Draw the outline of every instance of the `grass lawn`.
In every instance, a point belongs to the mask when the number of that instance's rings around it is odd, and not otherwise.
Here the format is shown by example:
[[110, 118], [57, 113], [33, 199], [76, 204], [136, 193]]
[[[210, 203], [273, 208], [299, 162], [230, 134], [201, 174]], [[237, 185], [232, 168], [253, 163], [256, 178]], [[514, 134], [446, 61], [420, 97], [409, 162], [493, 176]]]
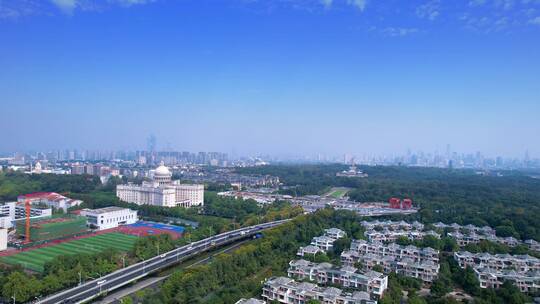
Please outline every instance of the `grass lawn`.
[[70, 241], [55, 245], [22, 252], [11, 256], [1, 257], [0, 262], [11, 265], [21, 265], [27, 269], [39, 272], [43, 272], [45, 263], [61, 255], [68, 255], [82, 253], [94, 253], [101, 252], [107, 249], [112, 248], [122, 251], [130, 251], [138, 237], [119, 233], [107, 233], [86, 238]]
[[334, 198], [340, 198], [346, 195], [349, 190], [347, 189], [340, 188], [336, 188], [328, 195]]

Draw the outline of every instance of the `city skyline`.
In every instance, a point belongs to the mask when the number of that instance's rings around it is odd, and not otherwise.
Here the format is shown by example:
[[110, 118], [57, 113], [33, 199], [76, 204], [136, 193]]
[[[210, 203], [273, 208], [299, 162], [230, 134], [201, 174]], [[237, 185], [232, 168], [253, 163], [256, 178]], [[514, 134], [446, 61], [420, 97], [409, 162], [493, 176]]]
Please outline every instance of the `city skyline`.
[[75, 0], [35, 1], [0, 1], [0, 65], [0, 100], [3, 116], [0, 127], [3, 131], [0, 151], [52, 150], [78, 147], [82, 149], [143, 150], [150, 134], [157, 135], [159, 149], [234, 152], [238, 154], [303, 155], [318, 153], [332, 155], [363, 153], [376, 155], [404, 153], [408, 150], [444, 151], [448, 142], [457, 151], [521, 158], [527, 150], [531, 158], [540, 157], [540, 142], [535, 140], [540, 132], [540, 93], [538, 89], [540, 64], [540, 3], [536, 1], [448, 1], [419, 0], [406, 3], [370, 1], [203, 1], [147, 1], [113, 0], [104, 2]]
[[540, 168], [540, 158], [531, 157], [527, 150], [522, 157], [511, 157], [499, 155], [487, 155], [478, 150], [474, 153], [466, 153], [452, 150], [451, 145], [447, 145], [446, 151], [413, 151], [409, 150], [405, 153], [395, 153], [387, 155], [376, 155], [363, 153], [346, 153], [339, 155], [330, 155], [315, 153], [300, 155], [274, 155], [268, 154], [246, 155], [231, 154], [213, 151], [162, 151], [155, 149], [156, 138], [152, 136], [153, 140], [149, 140], [149, 147], [155, 150], [83, 150], [71, 149], [48, 151], [31, 151], [10, 153], [0, 152], [0, 164], [15, 165], [12, 169], [19, 169], [25, 166], [40, 165], [42, 161], [46, 166], [50, 163], [53, 167], [57, 166], [64, 167], [68, 165], [78, 166], [87, 163], [114, 163], [150, 166], [161, 164], [162, 162], [168, 165], [205, 165], [215, 167], [230, 167], [252, 165], [261, 165], [287, 163], [323, 163], [327, 164], [338, 163], [350, 165], [432, 167], [458, 169], [535, 169]]

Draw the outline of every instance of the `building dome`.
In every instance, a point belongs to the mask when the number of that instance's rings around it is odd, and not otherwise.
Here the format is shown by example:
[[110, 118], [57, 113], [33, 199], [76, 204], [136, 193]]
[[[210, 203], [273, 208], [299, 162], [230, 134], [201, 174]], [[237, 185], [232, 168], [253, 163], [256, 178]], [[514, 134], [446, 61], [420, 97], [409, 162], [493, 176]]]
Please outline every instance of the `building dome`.
[[164, 164], [165, 163], [161, 162], [160, 166], [155, 169], [154, 174], [154, 181], [157, 182], [160, 186], [169, 185], [171, 182], [172, 173], [170, 171]]
[[164, 166], [163, 162], [162, 162], [159, 167], [158, 166], [155, 170], [155, 176], [170, 176], [172, 175], [168, 167]]

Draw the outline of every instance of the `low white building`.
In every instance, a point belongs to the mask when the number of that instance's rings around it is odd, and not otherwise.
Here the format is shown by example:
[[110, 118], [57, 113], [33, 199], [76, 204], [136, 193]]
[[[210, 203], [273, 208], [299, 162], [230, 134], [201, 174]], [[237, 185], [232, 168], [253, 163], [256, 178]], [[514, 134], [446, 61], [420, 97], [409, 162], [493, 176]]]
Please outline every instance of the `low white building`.
[[[52, 214], [52, 209], [49, 207], [36, 206], [32, 206], [30, 209], [30, 217], [33, 218], [51, 216]], [[15, 207], [15, 219], [21, 219], [26, 217], [26, 209], [25, 205], [19, 204], [18, 203]]]
[[13, 218], [12, 218], [8, 216], [0, 215], [0, 229], [9, 229], [13, 227]]
[[[14, 202], [8, 202], [0, 206], [0, 228], [4, 228], [9, 229], [13, 227], [13, 222], [18, 219], [26, 218], [26, 209], [25, 205], [20, 203]], [[30, 211], [30, 217], [32, 218], [43, 217], [52, 215], [52, 210], [50, 207], [38, 206], [32, 205]]]
[[88, 225], [92, 228], [100, 230], [115, 228], [121, 225], [124, 225], [136, 223], [138, 220], [137, 211], [126, 208], [116, 207], [108, 207], [97, 209], [83, 209], [80, 214], [86, 217]]
[[8, 229], [13, 227], [13, 222], [15, 219], [15, 207], [16, 203], [14, 202], [9, 202], [2, 205], [0, 205], [0, 228], [3, 228]]
[[3, 251], [7, 249], [7, 243], [8, 239], [7, 234], [7, 229], [4, 229], [0, 228], [0, 251]]

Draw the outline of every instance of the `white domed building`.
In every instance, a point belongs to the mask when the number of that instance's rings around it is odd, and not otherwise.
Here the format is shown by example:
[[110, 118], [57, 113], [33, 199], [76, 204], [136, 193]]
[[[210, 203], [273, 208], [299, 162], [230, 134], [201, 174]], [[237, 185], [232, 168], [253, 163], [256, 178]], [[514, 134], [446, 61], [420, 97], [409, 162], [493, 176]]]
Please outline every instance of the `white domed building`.
[[178, 181], [172, 181], [172, 172], [161, 162], [160, 166], [150, 172], [152, 178], [152, 182], [143, 182], [142, 185], [129, 184], [125, 185], [117, 185], [117, 196], [120, 200], [131, 203], [142, 205], [146, 204], [167, 207], [178, 207], [176, 206], [187, 207], [202, 206], [204, 203], [204, 185], [200, 184], [182, 184]]
[[163, 186], [171, 184], [172, 174], [169, 169], [169, 168], [165, 166], [163, 162], [161, 162], [160, 166], [155, 169], [154, 172], [153, 176], [153, 180], [161, 186]]

